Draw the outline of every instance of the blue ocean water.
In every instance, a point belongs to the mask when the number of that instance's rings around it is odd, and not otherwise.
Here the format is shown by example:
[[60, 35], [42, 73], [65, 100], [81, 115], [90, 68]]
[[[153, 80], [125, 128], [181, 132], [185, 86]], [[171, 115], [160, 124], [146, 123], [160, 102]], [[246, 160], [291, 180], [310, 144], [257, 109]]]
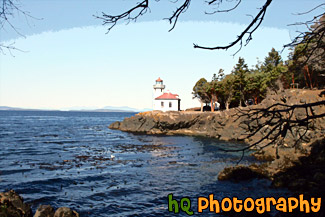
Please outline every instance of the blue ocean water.
[[[108, 129], [109, 124], [131, 116], [136, 113], [63, 112], [55, 111], [0, 111], [0, 192], [13, 189], [24, 197], [25, 201], [32, 205], [34, 212], [40, 204], [49, 204], [55, 207], [67, 206], [78, 211], [83, 216], [182, 216], [186, 213], [175, 214], [168, 212], [168, 194], [172, 193], [174, 198], [189, 197], [191, 201], [191, 209], [196, 213], [197, 197], [202, 196], [206, 197], [210, 194], [214, 194], [216, 199], [235, 196], [243, 199], [247, 197], [284, 196], [285, 190], [269, 188], [270, 183], [265, 180], [256, 180], [238, 183], [230, 182], [221, 182], [217, 180], [218, 173], [226, 166], [235, 165], [242, 153], [225, 153], [219, 148], [239, 148], [245, 144], [218, 141], [214, 139], [199, 137], [139, 135]], [[253, 158], [245, 157], [241, 163], [246, 164], [253, 162]], [[200, 216], [213, 214], [206, 212]]]

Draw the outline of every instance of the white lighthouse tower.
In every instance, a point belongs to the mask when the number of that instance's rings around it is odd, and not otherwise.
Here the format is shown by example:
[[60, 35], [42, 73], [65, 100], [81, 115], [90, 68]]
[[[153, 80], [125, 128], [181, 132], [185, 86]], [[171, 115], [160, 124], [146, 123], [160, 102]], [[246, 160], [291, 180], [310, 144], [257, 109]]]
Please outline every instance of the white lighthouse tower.
[[160, 96], [164, 93], [165, 85], [163, 85], [163, 81], [160, 77], [156, 80], [156, 84], [154, 86], [153, 84], [154, 92], [154, 99]]

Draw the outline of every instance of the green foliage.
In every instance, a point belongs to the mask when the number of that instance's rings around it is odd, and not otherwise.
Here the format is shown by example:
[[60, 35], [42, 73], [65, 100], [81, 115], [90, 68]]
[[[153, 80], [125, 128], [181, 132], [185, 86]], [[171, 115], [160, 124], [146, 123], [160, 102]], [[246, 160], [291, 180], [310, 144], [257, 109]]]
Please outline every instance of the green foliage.
[[194, 98], [196, 98], [200, 100], [201, 102], [208, 103], [209, 101], [207, 93], [207, 83], [208, 83], [206, 79], [204, 78], [202, 78], [198, 80], [193, 88], [193, 93], [192, 91], [193, 97]]
[[235, 93], [234, 86], [234, 82], [235, 78], [233, 74], [228, 74], [230, 75], [226, 75], [223, 80], [220, 81], [220, 94], [218, 98], [219, 101], [218, 101], [223, 108], [229, 109], [230, 104], [234, 99], [234, 91]]
[[214, 108], [214, 103], [219, 102], [221, 108], [227, 108], [247, 105], [252, 103], [257, 104], [261, 102], [266, 96], [268, 89], [275, 90], [279, 89], [278, 85], [280, 80], [285, 88], [289, 88], [293, 78], [295, 82], [299, 81], [299, 87], [315, 87], [313, 83], [316, 83], [316, 75], [320, 76], [320, 73], [325, 73], [322, 61], [318, 60], [317, 66], [300, 64], [306, 62], [307, 49], [305, 49], [303, 44], [298, 44], [290, 55], [288, 60], [284, 62], [279, 53], [273, 47], [265, 58], [263, 62], [258, 61], [258, 63], [251, 69], [249, 69], [243, 58], [239, 57], [237, 64], [234, 67], [231, 73], [225, 76], [223, 69], [220, 69], [217, 74], [213, 74], [212, 78], [210, 82], [203, 78], [198, 81], [193, 88], [193, 98], [198, 98], [202, 102], [211, 104], [211, 108]]
[[248, 67], [243, 58], [239, 57], [238, 63], [237, 63], [232, 72], [232, 73], [234, 76], [233, 85], [234, 83], [234, 92], [235, 90], [234, 97], [235, 99], [238, 103], [241, 108], [242, 104], [245, 100], [245, 89], [247, 89], [247, 77], [249, 72]]
[[265, 59], [260, 69], [265, 74], [264, 81], [265, 85], [269, 88], [273, 90], [279, 89], [278, 88], [275, 81], [279, 80], [288, 70], [286, 64], [285, 66], [280, 55], [273, 47], [272, 49], [268, 54], [268, 55]]
[[246, 90], [247, 98], [252, 97], [254, 101], [254, 104], [258, 104], [263, 98], [264, 100], [267, 91], [268, 85], [267, 87], [266, 77], [265, 73], [264, 73], [260, 71], [256, 71], [255, 73], [250, 73], [247, 77], [247, 83]]
[[258, 62], [253, 69], [249, 70], [244, 58], [239, 58], [231, 73], [225, 76], [223, 69], [220, 69], [217, 74], [213, 74], [211, 82], [207, 82], [207, 79], [202, 78], [197, 82], [193, 88], [193, 94], [194, 98], [198, 98], [206, 103], [211, 103], [211, 107], [214, 107], [215, 102], [220, 102], [220, 107], [228, 109], [231, 106], [242, 106], [247, 105], [248, 101], [252, 102], [255, 104], [259, 103], [264, 99], [269, 88], [276, 89], [276, 81], [285, 76], [288, 70], [286, 65], [283, 62], [281, 57], [278, 52], [272, 49], [265, 58], [263, 62]]
[[270, 71], [271, 70], [282, 62], [282, 59], [278, 52], [273, 48], [272, 48], [270, 52], [269, 51], [267, 58], [266, 56], [263, 64], [263, 67], [264, 65], [266, 71]]
[[208, 97], [210, 101], [211, 107], [211, 111], [214, 111], [215, 105], [216, 101], [217, 102], [222, 90], [221, 89], [222, 87], [220, 82], [224, 77], [224, 71], [223, 69], [219, 69], [218, 74], [213, 74], [213, 76], [211, 82], [208, 82], [205, 87], [206, 87], [206, 92]]

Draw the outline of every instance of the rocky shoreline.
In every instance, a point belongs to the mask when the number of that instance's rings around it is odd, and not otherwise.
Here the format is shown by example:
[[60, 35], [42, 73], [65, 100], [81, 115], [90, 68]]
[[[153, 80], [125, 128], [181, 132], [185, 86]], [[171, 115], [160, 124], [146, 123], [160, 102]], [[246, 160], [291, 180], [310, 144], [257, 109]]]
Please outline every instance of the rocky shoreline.
[[[243, 141], [248, 144], [252, 144], [263, 136], [262, 134], [258, 134], [249, 139], [245, 139], [245, 135], [247, 131], [241, 124], [250, 120], [246, 117], [239, 117], [240, 114], [238, 108], [233, 109], [213, 112], [183, 111], [178, 112], [174, 111], [167, 112], [157, 111], [152, 111], [139, 113], [134, 116], [127, 118], [122, 121], [118, 121], [111, 124], [108, 128], [112, 129], [135, 133], [174, 135], [181, 135], [204, 136], [219, 139], [225, 141]], [[322, 90], [315, 91], [309, 90], [292, 89], [294, 90], [283, 90], [282, 92], [269, 95], [261, 104], [247, 107], [248, 109], [265, 108], [277, 103], [281, 103], [285, 100], [287, 105], [310, 103], [325, 100]], [[311, 142], [316, 139], [325, 134], [325, 118], [320, 118], [316, 120], [313, 130], [309, 130], [308, 135], [306, 135], [307, 142]], [[314, 111], [316, 114], [325, 112], [325, 106], [318, 106]], [[288, 134], [285, 141], [289, 147], [294, 139], [294, 138]], [[295, 115], [298, 117], [304, 115], [305, 112], [303, 108], [302, 110], [297, 110]]]
[[[325, 161], [323, 156], [316, 153], [324, 153], [325, 145], [325, 117], [313, 120], [313, 126], [308, 130], [300, 147], [292, 147], [296, 139], [290, 134], [286, 134], [283, 145], [276, 150], [273, 145], [260, 150], [252, 154], [263, 163], [247, 166], [241, 165], [227, 168], [219, 174], [219, 180], [236, 180], [254, 178], [267, 178], [273, 180], [273, 186], [280, 187], [288, 187], [292, 190], [303, 191], [301, 190], [313, 191], [319, 187], [319, 183], [325, 183]], [[245, 116], [239, 116], [239, 109], [231, 109], [227, 111], [207, 112], [184, 111], [178, 112], [163, 112], [159, 111], [143, 112], [119, 122], [112, 123], [109, 128], [128, 132], [150, 134], [179, 135], [204, 136], [214, 138], [225, 141], [242, 141], [248, 144], [252, 144], [261, 139], [268, 131], [268, 126], [250, 138], [246, 139], [247, 129], [241, 125], [250, 120]], [[292, 90], [283, 90], [279, 92], [271, 94], [259, 105], [251, 106], [247, 109], [264, 108], [279, 103], [285, 103], [288, 105], [292, 105], [318, 102], [324, 100], [324, 91], [318, 90], [306, 90], [294, 89]], [[313, 109], [316, 114], [325, 114], [325, 106], [318, 106]], [[306, 114], [304, 109], [297, 109], [294, 114], [297, 117], [302, 117]], [[307, 171], [312, 171], [311, 177], [306, 177]], [[261, 143], [261, 146], [269, 141], [266, 140]], [[293, 176], [293, 171], [299, 171]], [[291, 179], [295, 176], [295, 180]]]

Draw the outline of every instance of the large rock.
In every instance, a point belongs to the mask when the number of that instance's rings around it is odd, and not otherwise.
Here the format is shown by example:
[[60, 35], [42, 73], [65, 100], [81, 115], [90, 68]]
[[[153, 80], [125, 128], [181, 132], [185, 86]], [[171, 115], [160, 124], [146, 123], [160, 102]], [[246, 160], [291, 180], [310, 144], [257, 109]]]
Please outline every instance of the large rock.
[[248, 180], [256, 178], [267, 178], [268, 176], [267, 171], [263, 169], [263, 167], [255, 165], [247, 166], [238, 165], [238, 166], [227, 167], [222, 171], [219, 173], [218, 178], [219, 181], [229, 180], [232, 181], [241, 181]]
[[36, 212], [34, 216], [35, 217], [53, 217], [54, 215], [54, 208], [52, 206], [48, 205], [40, 205], [36, 211]]
[[15, 191], [11, 190], [9, 191], [0, 193], [0, 216], [3, 217], [32, 217], [32, 211], [29, 205], [24, 203], [23, 198], [16, 193]]
[[67, 207], [61, 207], [57, 209], [54, 215], [54, 217], [79, 217], [79, 214], [75, 211], [74, 211]]

